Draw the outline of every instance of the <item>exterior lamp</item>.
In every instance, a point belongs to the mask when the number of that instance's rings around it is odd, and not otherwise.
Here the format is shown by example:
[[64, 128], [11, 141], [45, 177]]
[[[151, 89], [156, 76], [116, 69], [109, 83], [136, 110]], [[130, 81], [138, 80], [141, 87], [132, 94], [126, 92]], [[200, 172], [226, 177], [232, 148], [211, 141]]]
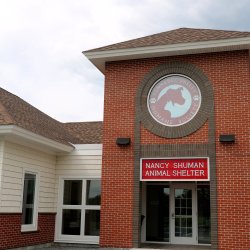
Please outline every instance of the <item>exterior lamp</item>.
[[116, 144], [120, 146], [126, 146], [130, 145], [130, 138], [117, 138], [116, 140]]
[[235, 135], [231, 134], [227, 134], [229, 135], [220, 135], [219, 140], [221, 143], [235, 143]]

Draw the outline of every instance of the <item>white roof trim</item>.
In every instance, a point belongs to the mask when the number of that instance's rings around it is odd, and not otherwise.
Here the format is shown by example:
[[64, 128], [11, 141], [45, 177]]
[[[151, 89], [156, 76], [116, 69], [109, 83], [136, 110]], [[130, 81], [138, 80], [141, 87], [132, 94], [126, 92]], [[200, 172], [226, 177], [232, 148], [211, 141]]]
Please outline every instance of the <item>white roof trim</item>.
[[152, 46], [134, 48], [122, 49], [116, 49], [103, 51], [83, 52], [83, 53], [101, 72], [105, 73], [105, 62], [112, 61], [126, 60], [133, 59], [147, 58], [177, 55], [191, 54], [213, 52], [226, 51], [246, 49], [249, 49], [250, 45], [250, 37], [246, 37], [242, 38], [227, 39], [207, 41], [186, 43], [172, 44], [168, 45]]
[[85, 149], [89, 150], [91, 149], [98, 150], [102, 150], [103, 146], [100, 142], [100, 144], [94, 143], [96, 144], [73, 144], [76, 150], [87, 150]]
[[36, 145], [37, 146], [46, 147], [47, 151], [60, 152], [70, 152], [74, 150], [74, 146], [68, 146], [66, 145], [47, 138], [43, 136], [36, 134], [25, 129], [19, 127], [15, 125], [1, 125], [0, 128], [0, 136], [2, 136], [8, 140], [22, 142], [22, 140], [26, 142], [30, 142], [30, 146]]

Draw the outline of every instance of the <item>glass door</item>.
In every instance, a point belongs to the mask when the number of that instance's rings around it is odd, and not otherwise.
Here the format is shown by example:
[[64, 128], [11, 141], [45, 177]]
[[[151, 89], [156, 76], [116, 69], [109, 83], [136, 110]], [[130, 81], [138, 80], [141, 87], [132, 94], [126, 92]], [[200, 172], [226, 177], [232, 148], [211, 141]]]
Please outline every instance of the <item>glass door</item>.
[[172, 184], [171, 187], [171, 200], [170, 204], [171, 204], [170, 218], [171, 228], [171, 244], [197, 244], [197, 217], [195, 184]]

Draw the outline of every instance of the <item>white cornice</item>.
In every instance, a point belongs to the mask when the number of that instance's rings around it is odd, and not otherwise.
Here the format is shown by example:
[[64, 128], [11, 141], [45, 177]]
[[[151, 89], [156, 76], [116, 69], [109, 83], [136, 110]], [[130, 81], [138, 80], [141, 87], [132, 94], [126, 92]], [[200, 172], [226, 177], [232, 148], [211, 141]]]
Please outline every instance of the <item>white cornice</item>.
[[191, 54], [205, 53], [212, 52], [229, 51], [236, 50], [249, 49], [250, 45], [250, 37], [243, 37], [245, 38], [240, 38], [217, 40], [199, 42], [185, 43], [156, 46], [152, 46], [135, 48], [121, 49], [117, 49], [101, 51], [87, 51], [82, 53], [103, 73], [105, 73], [105, 63], [111, 61], [115, 61], [135, 59], [148, 58], [157, 57], [178, 55]]
[[98, 150], [102, 150], [103, 145], [101, 144], [74, 144], [75, 149], [80, 150], [91, 150], [89, 149]]
[[62, 153], [70, 152], [74, 150], [74, 146], [69, 146], [55, 141], [39, 135], [22, 128], [19, 127], [15, 125], [1, 125], [0, 128], [0, 136], [7, 140], [25, 145], [26, 146], [35, 147], [41, 149], [45, 151], [49, 151], [57, 153], [61, 152]]

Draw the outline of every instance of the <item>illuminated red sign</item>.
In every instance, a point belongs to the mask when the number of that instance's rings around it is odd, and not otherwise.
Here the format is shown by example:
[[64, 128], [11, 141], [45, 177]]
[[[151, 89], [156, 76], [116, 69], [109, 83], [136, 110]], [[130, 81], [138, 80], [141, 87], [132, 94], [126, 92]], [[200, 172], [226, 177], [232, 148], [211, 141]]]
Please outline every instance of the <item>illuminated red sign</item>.
[[206, 157], [203, 158], [170, 158], [158, 159], [150, 158], [152, 159], [144, 158], [141, 159], [141, 181], [165, 181], [163, 180], [170, 181], [209, 181], [209, 159]]

